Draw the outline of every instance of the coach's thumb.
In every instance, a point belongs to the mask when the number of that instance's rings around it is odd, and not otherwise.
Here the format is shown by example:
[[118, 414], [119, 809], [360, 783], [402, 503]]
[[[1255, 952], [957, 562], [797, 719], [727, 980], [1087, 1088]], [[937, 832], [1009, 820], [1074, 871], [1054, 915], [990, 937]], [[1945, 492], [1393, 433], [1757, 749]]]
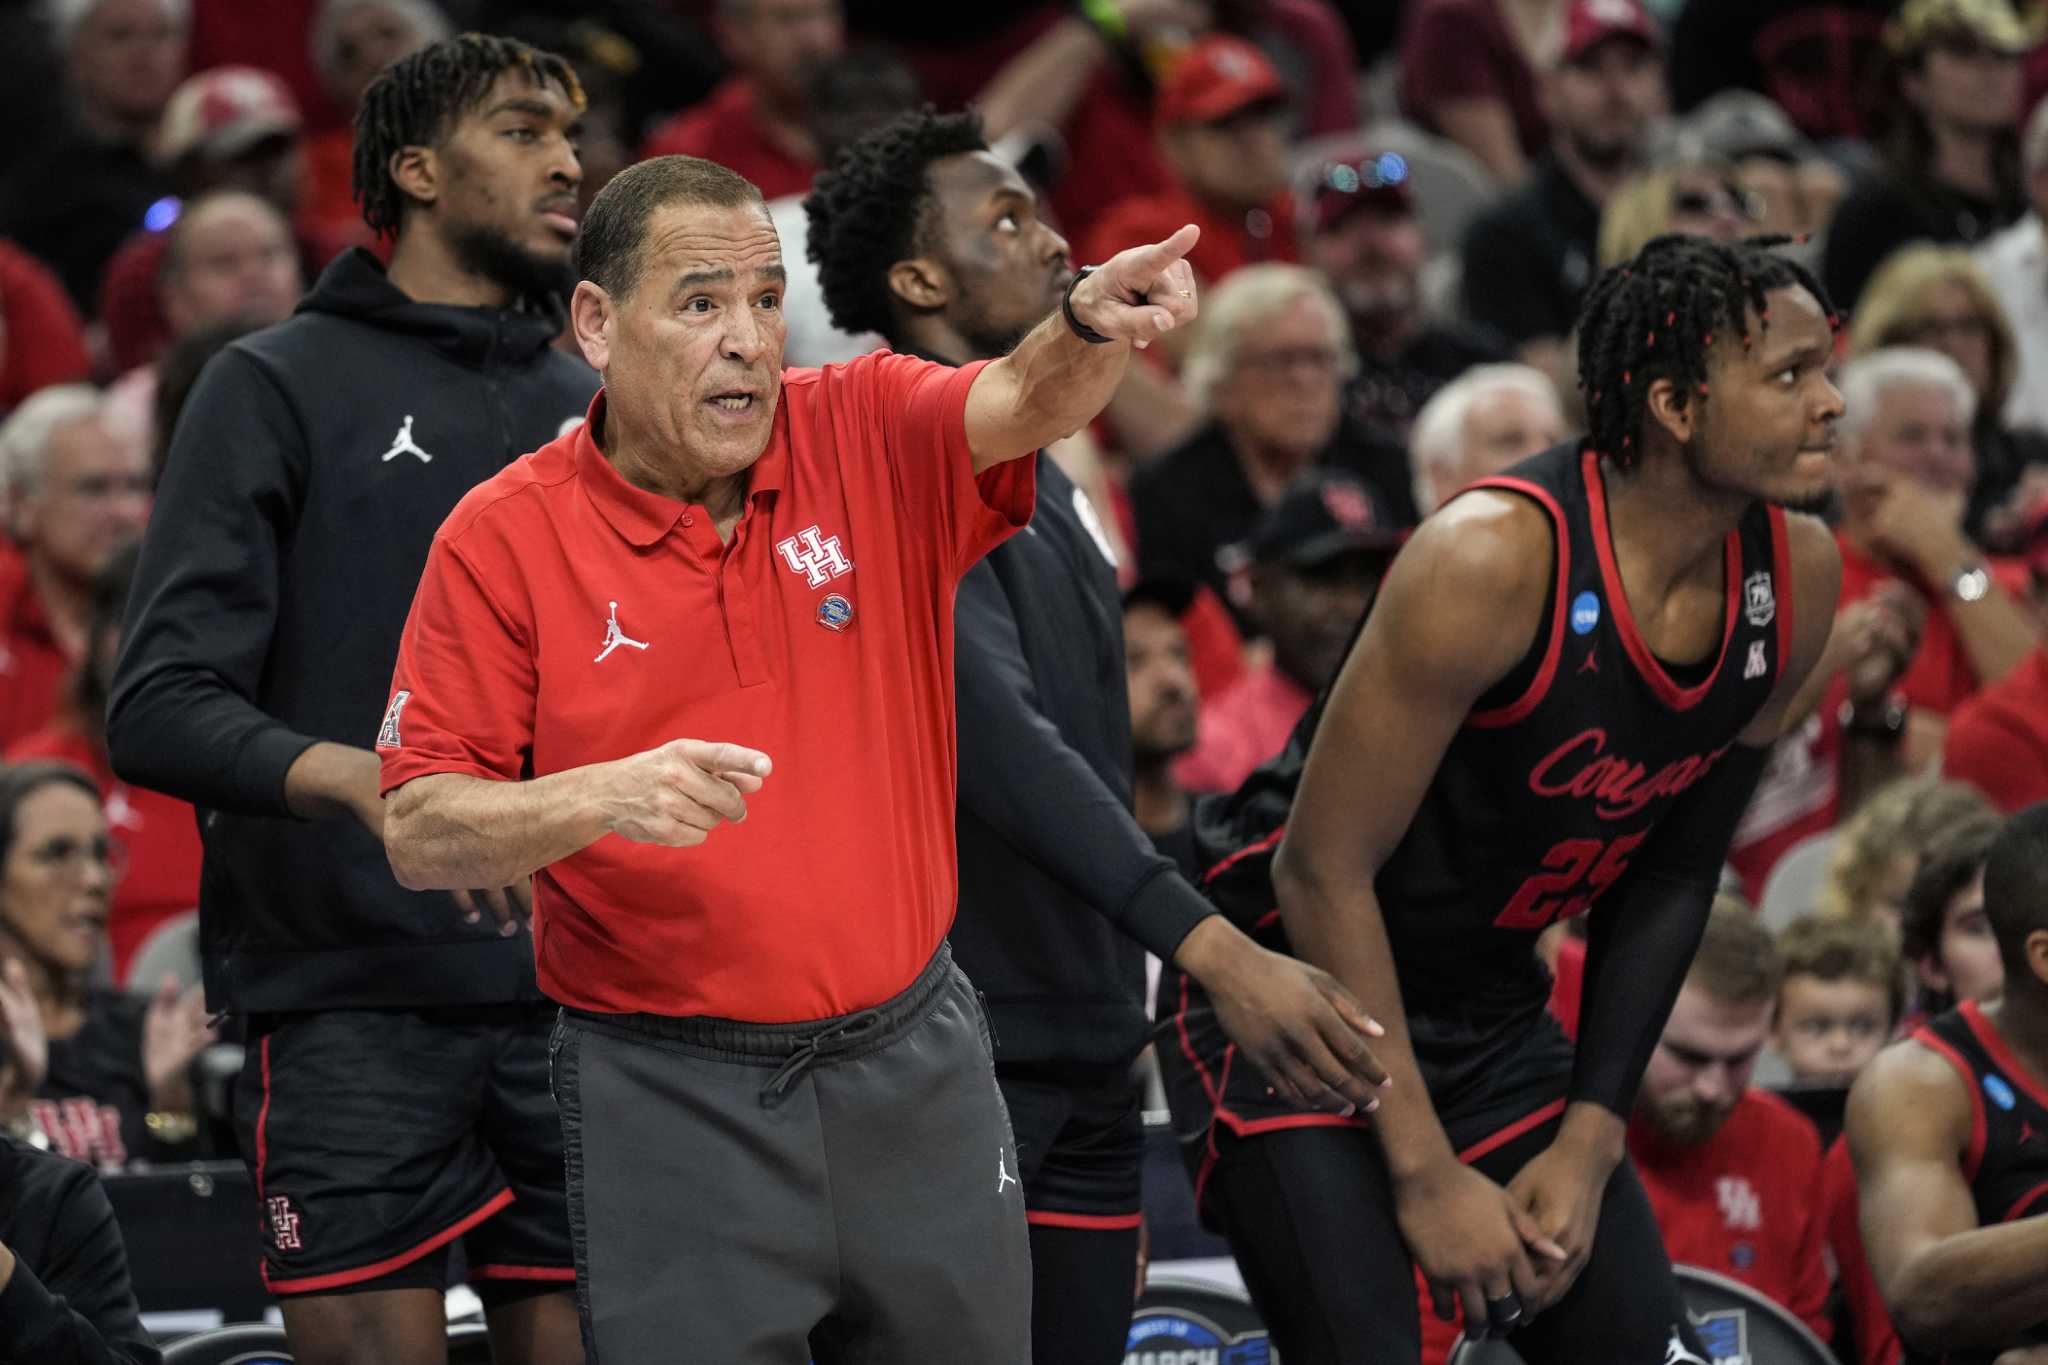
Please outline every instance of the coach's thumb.
[[766, 754], [737, 744], [722, 742], [688, 741], [690, 760], [703, 771], [714, 774], [742, 774], [764, 779], [772, 770], [772, 762]]

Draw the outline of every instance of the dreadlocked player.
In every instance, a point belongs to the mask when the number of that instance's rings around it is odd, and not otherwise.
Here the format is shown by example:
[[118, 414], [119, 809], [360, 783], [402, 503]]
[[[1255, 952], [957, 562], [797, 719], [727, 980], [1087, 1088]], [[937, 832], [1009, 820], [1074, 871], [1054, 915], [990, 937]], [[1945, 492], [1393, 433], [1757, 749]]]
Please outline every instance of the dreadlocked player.
[[581, 418], [598, 383], [590, 369], [550, 346], [561, 329], [580, 173], [573, 137], [584, 97], [562, 59], [507, 39], [470, 34], [435, 44], [386, 68], [366, 93], [356, 128], [355, 183], [369, 226], [396, 238], [388, 272], [363, 250], [337, 257], [290, 320], [230, 345], [204, 371], [172, 437], [155, 518], [141, 558], [109, 716], [113, 762], [128, 778], [190, 800], [208, 813], [201, 921], [208, 1003], [246, 1017], [251, 1037], [234, 1109], [266, 1221], [264, 1271], [300, 1365], [436, 1365], [445, 1360], [449, 1243], [463, 1237], [470, 1278], [485, 1301], [496, 1361], [535, 1365], [581, 1360], [559, 1124], [547, 1084], [551, 1009], [537, 990], [531, 942], [512, 920], [526, 890], [486, 892], [498, 919], [400, 888], [385, 857], [376, 738], [397, 643], [436, 528], [466, 491]]
[[[1421, 527], [1394, 565], [1339, 677], [1278, 758], [1201, 818], [1212, 893], [1238, 921], [1335, 975], [1388, 1030], [1376, 1049], [1392, 1080], [1372, 1123], [1288, 1106], [1234, 1059], [1199, 989], [1184, 977], [1164, 995], [1180, 1009], [1169, 1054], [1177, 1119], [1194, 1152], [1204, 1214], [1228, 1235], [1281, 1355], [1293, 1365], [1415, 1365], [1419, 1347], [1412, 1265], [1428, 1277], [1440, 1316], [1461, 1302], [1469, 1331], [1507, 1336], [1532, 1365], [1638, 1365], [1701, 1360], [1645, 1197], [1623, 1154], [1624, 1118], [1703, 928], [1726, 848], [1793, 694], [1820, 652], [1833, 615], [1840, 565], [1824, 527], [1781, 510], [1825, 492], [1840, 397], [1824, 376], [1836, 321], [1816, 281], [1764, 241], [1732, 245], [1664, 236], [1592, 288], [1579, 329], [1592, 438], [1552, 449], [1458, 497]], [[1531, 948], [1546, 925], [1591, 910], [1591, 943], [1577, 1056], [1544, 1012], [1549, 983]]]

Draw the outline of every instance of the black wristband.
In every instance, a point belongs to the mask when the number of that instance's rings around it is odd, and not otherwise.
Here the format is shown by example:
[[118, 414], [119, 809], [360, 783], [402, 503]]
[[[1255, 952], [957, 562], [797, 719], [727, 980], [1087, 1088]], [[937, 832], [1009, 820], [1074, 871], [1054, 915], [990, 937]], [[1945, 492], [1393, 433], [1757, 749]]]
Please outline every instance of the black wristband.
[[1066, 323], [1074, 334], [1085, 342], [1093, 345], [1110, 344], [1114, 338], [1103, 335], [1079, 321], [1071, 307], [1071, 297], [1075, 287], [1097, 268], [1093, 266], [1085, 266], [1076, 271], [1062, 298], [1061, 311]]

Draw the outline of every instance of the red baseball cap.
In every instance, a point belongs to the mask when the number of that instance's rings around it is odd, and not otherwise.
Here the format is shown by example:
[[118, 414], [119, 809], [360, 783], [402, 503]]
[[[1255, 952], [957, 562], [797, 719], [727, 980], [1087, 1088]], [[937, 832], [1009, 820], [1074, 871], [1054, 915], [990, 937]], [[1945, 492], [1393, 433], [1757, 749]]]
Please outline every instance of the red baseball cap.
[[238, 155], [266, 137], [297, 134], [301, 127], [301, 115], [288, 87], [273, 73], [248, 66], [221, 66], [189, 76], [170, 96], [158, 125], [154, 149], [160, 164], [169, 165], [193, 153], [221, 159]]
[[1653, 50], [1661, 50], [1662, 38], [1656, 23], [1639, 0], [1574, 0], [1567, 13], [1565, 41], [1560, 60], [1567, 65], [1577, 63], [1601, 43], [1616, 37], [1632, 38]]
[[1270, 61], [1256, 45], [1230, 34], [1211, 33], [1198, 40], [1177, 60], [1156, 93], [1155, 116], [1160, 124], [1216, 122], [1259, 103], [1287, 100], [1288, 88]]

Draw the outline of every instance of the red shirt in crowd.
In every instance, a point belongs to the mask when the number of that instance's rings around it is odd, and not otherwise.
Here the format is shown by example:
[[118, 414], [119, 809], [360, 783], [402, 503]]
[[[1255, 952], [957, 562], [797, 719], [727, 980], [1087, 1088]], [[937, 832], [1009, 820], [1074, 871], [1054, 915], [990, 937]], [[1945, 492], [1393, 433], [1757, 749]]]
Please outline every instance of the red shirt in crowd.
[[1852, 1365], [1900, 1365], [1903, 1350], [1862, 1245], [1856, 1178], [1845, 1135], [1840, 1136], [1825, 1156], [1822, 1179], [1822, 1201], [1829, 1245], [1835, 1257], [1838, 1282], [1846, 1311], [1848, 1328], [1854, 1335], [1854, 1355], [1841, 1357]]
[[8, 762], [48, 758], [69, 763], [91, 775], [99, 787], [110, 831], [125, 849], [125, 868], [114, 892], [108, 924], [116, 983], [126, 983], [130, 960], [160, 922], [196, 908], [203, 850], [193, 806], [176, 798], [123, 783], [112, 771], [104, 747], [68, 721], [61, 720], [14, 743], [4, 753]]
[[1671, 1260], [1729, 1276], [1752, 1287], [1799, 1317], [1825, 1341], [1833, 1334], [1826, 1308], [1829, 1280], [1824, 1254], [1827, 1221], [1815, 1194], [1821, 1188], [1822, 1148], [1813, 1124], [1779, 1097], [1753, 1088], [1745, 1093], [1719, 1132], [1704, 1144], [1673, 1144], [1638, 1119], [1628, 1126], [1627, 1148], [1647, 1192]]
[[11, 410], [39, 388], [89, 379], [92, 365], [80, 319], [61, 283], [38, 259], [7, 241], [0, 240], [0, 415]]
[[0, 543], [0, 749], [48, 725], [57, 713], [63, 686], [74, 661], [56, 639], [23, 554], [11, 544]]
[[[1200, 279], [1212, 285], [1244, 265], [1270, 261], [1294, 263], [1300, 260], [1293, 197], [1284, 193], [1275, 197], [1265, 208], [1237, 219], [1219, 213], [1176, 185], [1155, 193], [1134, 195], [1121, 200], [1100, 217], [1089, 232], [1082, 258], [1086, 263], [1099, 263], [1127, 248], [1163, 240], [1185, 224], [1195, 223], [1202, 235], [1186, 258]], [[1261, 234], [1252, 232], [1253, 221], [1265, 229]]]
[[734, 76], [719, 84], [703, 102], [679, 113], [656, 127], [648, 136], [641, 150], [641, 158], [680, 154], [713, 160], [753, 182], [768, 200], [807, 192], [819, 167], [807, 157], [798, 156], [774, 140], [756, 114], [753, 84], [746, 77]]
[[1455, 101], [1493, 99], [1504, 104], [1512, 120], [1520, 149], [1526, 158], [1538, 156], [1549, 144], [1549, 128], [1538, 93], [1536, 75], [1501, 16], [1494, 0], [1420, 0], [1413, 10], [1401, 42], [1399, 99], [1403, 110], [1426, 130], [1442, 134], [1435, 112], [1441, 105]]
[[[1817, 711], [1800, 730], [1778, 746], [1728, 856], [1742, 878], [1747, 896], [1756, 900], [1778, 858], [1804, 839], [1836, 827], [1839, 815], [1838, 771], [1841, 747], [1840, 710], [1847, 697], [1847, 681], [1838, 677], [1830, 684]], [[1926, 603], [1926, 621], [1921, 646], [1899, 683], [1899, 691], [1911, 706], [1947, 716], [1978, 692], [1981, 685], [1958, 634], [1947, 616], [1948, 597], [1883, 562], [1869, 557], [1838, 534], [1843, 566], [1840, 608], [1866, 599], [1884, 582], [1906, 582]], [[1990, 559], [1989, 571], [2007, 590], [2021, 595], [2028, 590], [2029, 572], [2022, 560]]]
[[1312, 694], [1270, 664], [1245, 673], [1212, 700], [1200, 707], [1197, 747], [1175, 762], [1174, 777], [1188, 790], [1198, 792], [1233, 792], [1254, 770], [1283, 749], [1291, 733], [1314, 699]]
[[1943, 765], [1945, 775], [1974, 785], [2002, 811], [2009, 814], [2048, 797], [2048, 649], [2037, 649], [2007, 676], [1977, 693], [1953, 712], [1946, 735]]
[[703, 509], [629, 485], [594, 443], [606, 413], [600, 392], [586, 423], [470, 491], [437, 534], [404, 634], [380, 746], [386, 792], [431, 772], [514, 780], [635, 754], [680, 737], [739, 743], [768, 753], [775, 767], [742, 823], [720, 826], [701, 847], [674, 850], [608, 836], [537, 873], [533, 929], [540, 985], [553, 999], [584, 1009], [793, 1023], [875, 1006], [908, 986], [939, 948], [957, 901], [953, 604], [958, 578], [1030, 517], [1034, 462], [1016, 459], [973, 476], [963, 413], [979, 363], [958, 370], [880, 351], [839, 367], [787, 371], [770, 442], [752, 470], [746, 508], [726, 545]]

